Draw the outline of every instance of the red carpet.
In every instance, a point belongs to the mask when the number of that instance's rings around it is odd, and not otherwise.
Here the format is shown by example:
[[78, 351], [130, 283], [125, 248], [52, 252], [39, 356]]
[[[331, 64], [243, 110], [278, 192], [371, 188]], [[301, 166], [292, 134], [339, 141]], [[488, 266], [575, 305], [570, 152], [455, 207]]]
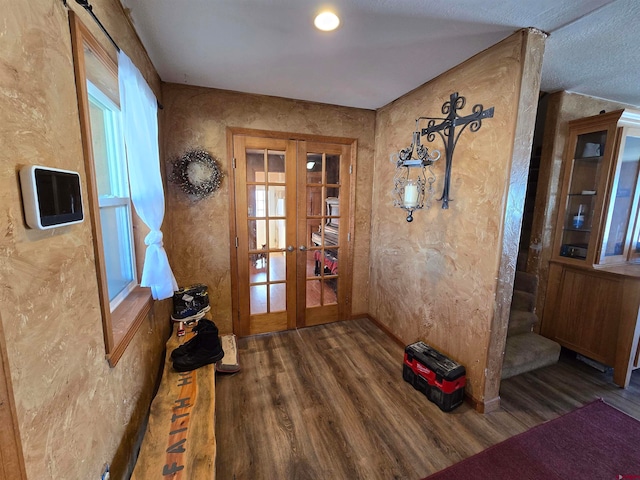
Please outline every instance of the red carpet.
[[423, 480], [593, 480], [640, 479], [640, 422], [599, 400], [567, 414], [533, 428], [528, 431], [508, 439]]

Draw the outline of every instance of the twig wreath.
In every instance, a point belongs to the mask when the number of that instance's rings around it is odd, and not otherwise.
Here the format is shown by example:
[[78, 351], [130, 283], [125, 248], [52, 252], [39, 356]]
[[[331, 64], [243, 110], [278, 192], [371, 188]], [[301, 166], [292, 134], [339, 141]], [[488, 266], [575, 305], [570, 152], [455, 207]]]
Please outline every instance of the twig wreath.
[[224, 175], [220, 169], [217, 160], [204, 150], [200, 148], [192, 148], [181, 156], [174, 160], [172, 172], [170, 176], [170, 180], [181, 188], [186, 193], [193, 196], [198, 200], [204, 199], [218, 189]]

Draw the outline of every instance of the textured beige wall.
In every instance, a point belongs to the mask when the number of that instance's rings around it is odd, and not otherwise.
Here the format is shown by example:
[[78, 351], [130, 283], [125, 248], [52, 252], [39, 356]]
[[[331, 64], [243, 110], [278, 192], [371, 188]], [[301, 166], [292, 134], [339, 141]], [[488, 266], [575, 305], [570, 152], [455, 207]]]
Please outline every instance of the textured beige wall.
[[[376, 123], [376, 150], [372, 214], [370, 314], [406, 343], [424, 340], [464, 364], [467, 369], [468, 393], [478, 401], [484, 402], [485, 379], [492, 322], [499, 308], [496, 299], [510, 177], [522, 71], [524, 32], [519, 32], [443, 75], [386, 106], [378, 112]], [[457, 145], [453, 161], [450, 208], [443, 211], [437, 201], [443, 186], [444, 161], [433, 167], [438, 177], [433, 207], [416, 213], [413, 222], [408, 225], [402, 211], [393, 207], [390, 194], [394, 167], [389, 161], [389, 154], [410, 145], [415, 119], [420, 116], [440, 116], [442, 105], [455, 90], [469, 102], [459, 114], [467, 115], [476, 103], [495, 108], [494, 118], [484, 120], [479, 132], [464, 131]], [[433, 147], [443, 148], [438, 138]]]
[[569, 121], [599, 114], [603, 110], [609, 112], [624, 108], [638, 108], [619, 103], [569, 92], [554, 92], [549, 98], [545, 123], [537, 190], [536, 195], [534, 218], [530, 243], [539, 245], [539, 250], [530, 248], [527, 263], [527, 271], [538, 276], [539, 284], [536, 311], [540, 319], [537, 329], [541, 327], [549, 270], [548, 266], [552, 253], [553, 238], [557, 216], [558, 202], [565, 145], [569, 133], [568, 126]]
[[202, 147], [218, 159], [225, 174], [220, 191], [195, 203], [175, 185], [168, 185], [168, 224], [173, 236], [170, 252], [170, 260], [178, 283], [182, 286], [197, 282], [206, 283], [209, 287], [213, 317], [222, 332], [232, 332], [231, 281], [230, 277], [229, 186], [232, 176], [227, 156], [226, 127], [236, 127], [307, 134], [354, 138], [358, 140], [354, 248], [354, 291], [352, 309], [353, 314], [367, 313], [367, 298], [371, 192], [375, 115], [374, 111], [318, 104], [286, 99], [172, 84], [163, 84], [167, 136], [165, 136], [166, 168], [170, 170], [172, 161], [192, 147]]
[[[132, 438], [149, 404], [167, 332], [168, 301], [156, 305], [156, 315], [146, 320], [116, 367], [111, 369], [106, 363], [89, 218], [81, 224], [45, 232], [27, 229], [24, 222], [17, 171], [22, 165], [37, 164], [79, 171], [86, 197], [86, 187], [67, 11], [60, 0], [48, 0], [12, 2], [1, 0], [3, 20], [0, 29], [0, 144], [0, 307], [28, 479], [97, 479], [104, 463], [114, 461], [114, 478], [119, 478], [131, 453]], [[159, 79], [127, 22], [117, 0], [93, 0], [94, 10], [119, 43], [139, 66], [156, 92], [161, 92]], [[100, 40], [105, 38], [87, 14], [73, 2], [69, 3]]]

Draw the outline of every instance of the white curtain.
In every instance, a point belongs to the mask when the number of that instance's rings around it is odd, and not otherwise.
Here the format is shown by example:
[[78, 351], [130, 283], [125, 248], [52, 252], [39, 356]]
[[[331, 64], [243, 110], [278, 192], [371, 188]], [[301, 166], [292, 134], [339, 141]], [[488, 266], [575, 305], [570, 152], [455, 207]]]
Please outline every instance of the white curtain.
[[141, 286], [150, 288], [154, 299], [170, 298], [178, 288], [175, 278], [169, 264], [166, 252], [163, 247], [161, 227], [165, 211], [164, 193], [160, 171], [158, 140], [157, 100], [139, 71], [124, 52], [120, 51], [118, 56], [120, 97], [125, 143], [127, 152], [131, 197], [137, 214], [150, 229], [150, 233], [144, 238], [147, 246], [141, 282]]

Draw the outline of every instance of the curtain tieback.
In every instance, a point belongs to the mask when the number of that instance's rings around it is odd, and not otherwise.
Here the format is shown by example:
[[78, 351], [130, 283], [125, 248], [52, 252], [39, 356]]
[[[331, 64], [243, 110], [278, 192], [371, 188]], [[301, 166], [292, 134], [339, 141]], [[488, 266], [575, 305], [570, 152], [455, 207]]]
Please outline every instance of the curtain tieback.
[[149, 233], [145, 238], [145, 244], [148, 246], [153, 245], [157, 245], [161, 247], [163, 246], [163, 242], [162, 241], [163, 237], [163, 233], [159, 230], [153, 230], [149, 232]]

